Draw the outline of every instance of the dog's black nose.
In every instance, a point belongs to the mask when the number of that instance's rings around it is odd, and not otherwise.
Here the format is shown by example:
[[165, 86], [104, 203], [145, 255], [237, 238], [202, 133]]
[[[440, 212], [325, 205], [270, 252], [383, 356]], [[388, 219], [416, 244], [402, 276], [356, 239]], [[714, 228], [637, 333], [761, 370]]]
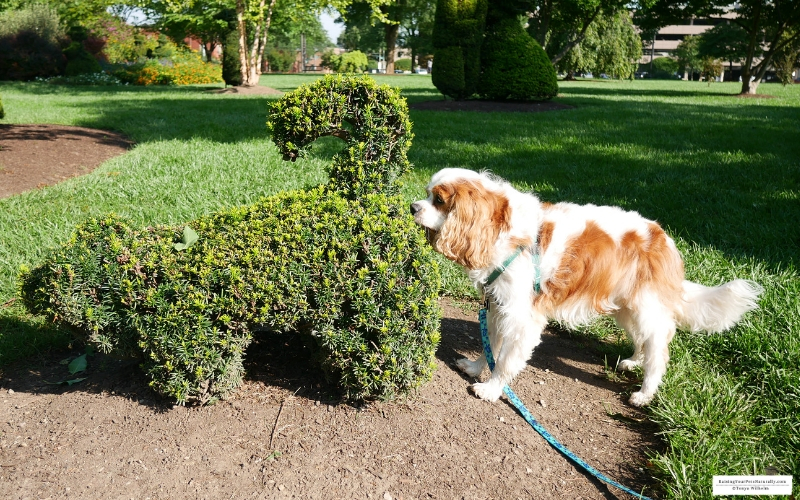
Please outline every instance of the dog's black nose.
[[418, 202], [417, 202], [410, 204], [410, 211], [412, 215], [414, 215], [422, 209], [420, 208], [422, 208]]

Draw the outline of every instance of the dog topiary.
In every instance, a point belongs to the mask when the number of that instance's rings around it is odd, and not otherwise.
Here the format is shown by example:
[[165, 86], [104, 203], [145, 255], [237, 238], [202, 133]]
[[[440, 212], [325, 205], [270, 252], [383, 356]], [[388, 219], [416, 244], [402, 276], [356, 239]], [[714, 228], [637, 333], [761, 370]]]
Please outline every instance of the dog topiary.
[[260, 329], [309, 335], [316, 349], [315, 359], [326, 374], [338, 383], [349, 400], [387, 399], [408, 392], [430, 377], [439, 336], [439, 272], [428, 245], [408, 214], [404, 201], [395, 195], [397, 178], [410, 167], [405, 155], [411, 140], [406, 105], [396, 91], [365, 78], [328, 77], [288, 94], [274, 105], [269, 119], [274, 140], [287, 159], [295, 159], [320, 135], [344, 137], [348, 147], [336, 156], [329, 183], [310, 190], [285, 192], [248, 206], [235, 208], [199, 218], [183, 226], [164, 226], [136, 229], [123, 219], [113, 215], [84, 222], [65, 245], [53, 252], [42, 265], [21, 275], [20, 294], [30, 310], [72, 329], [79, 337], [104, 351], [142, 357], [142, 366], [156, 391], [177, 401], [207, 403], [226, 396], [242, 382], [245, 349]]

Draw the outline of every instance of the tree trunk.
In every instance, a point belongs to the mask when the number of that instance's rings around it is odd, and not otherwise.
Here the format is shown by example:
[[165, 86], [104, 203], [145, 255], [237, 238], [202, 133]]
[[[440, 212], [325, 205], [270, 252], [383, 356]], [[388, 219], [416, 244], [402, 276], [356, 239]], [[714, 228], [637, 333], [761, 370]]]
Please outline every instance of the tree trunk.
[[248, 50], [244, 0], [236, 0], [236, 9], [239, 40], [239, 53], [241, 68], [242, 82], [242, 86], [253, 86], [257, 85], [257, 78], [254, 82], [253, 76], [257, 77], [250, 66], [250, 59], [248, 56]]
[[753, 17], [753, 23], [750, 28], [746, 59], [742, 67], [742, 83], [741, 94], [755, 94], [760, 80], [752, 86], [751, 77], [752, 65], [757, 45], [759, 44], [758, 36], [761, 10], [761, 3], [757, 2]]
[[268, 35], [271, 24], [271, 19], [276, 1], [277, 0], [271, 0], [266, 17], [264, 20], [264, 25], [259, 43], [256, 65], [258, 69], [258, 73], [260, 74], [264, 59], [263, 56], [268, 38]]
[[394, 74], [395, 58], [395, 50], [396, 42], [399, 30], [399, 24], [385, 24], [385, 41], [387, 49], [386, 60], [386, 74]]
[[260, 40], [261, 40], [261, 33], [264, 22], [264, 12], [265, 0], [260, 0], [259, 7], [259, 11], [254, 34], [252, 47], [250, 47], [248, 64], [250, 72], [250, 79], [255, 81], [257, 84], [260, 73], [257, 63], [257, 58]]
[[542, 48], [546, 50], [547, 39], [547, 35], [552, 17], [552, 1], [548, 0], [541, 5], [539, 12], [539, 23], [537, 32], [535, 38]]

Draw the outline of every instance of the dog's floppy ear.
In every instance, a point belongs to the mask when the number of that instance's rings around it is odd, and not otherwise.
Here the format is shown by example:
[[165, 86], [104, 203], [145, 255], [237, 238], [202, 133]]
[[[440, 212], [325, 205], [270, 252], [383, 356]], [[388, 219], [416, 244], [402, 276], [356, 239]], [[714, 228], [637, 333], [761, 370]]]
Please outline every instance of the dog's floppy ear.
[[445, 221], [438, 233], [434, 247], [446, 257], [469, 269], [480, 269], [490, 266], [494, 253], [494, 245], [500, 233], [509, 229], [511, 216], [509, 202], [504, 195], [487, 190], [478, 182], [467, 180], [454, 183], [445, 188], [450, 196], [446, 203], [448, 211]]

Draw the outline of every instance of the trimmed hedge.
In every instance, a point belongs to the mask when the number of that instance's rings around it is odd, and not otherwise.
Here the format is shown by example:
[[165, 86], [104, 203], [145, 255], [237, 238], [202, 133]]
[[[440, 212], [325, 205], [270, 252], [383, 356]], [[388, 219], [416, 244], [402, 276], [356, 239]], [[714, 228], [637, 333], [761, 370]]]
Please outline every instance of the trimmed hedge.
[[527, 34], [516, 17], [500, 19], [488, 25], [481, 55], [482, 61], [481, 74], [478, 92], [483, 99], [500, 100], [546, 100], [555, 97], [558, 92], [557, 76], [554, 68], [545, 52], [537, 42]]
[[412, 168], [406, 156], [413, 137], [406, 102], [396, 90], [386, 85], [378, 85], [369, 77], [326, 76], [310, 86], [302, 86], [279, 100], [272, 107], [268, 124], [274, 141], [287, 160], [294, 161], [305, 154], [315, 140], [324, 136], [335, 136], [346, 141], [346, 147], [334, 156], [332, 165], [328, 169], [329, 187], [354, 200], [371, 193], [395, 194], [399, 192], [399, 178]]
[[66, 67], [64, 72], [65, 76], [75, 76], [85, 74], [95, 74], [103, 71], [98, 61], [85, 49], [82, 41], [73, 41], [63, 52], [67, 59]]
[[242, 84], [241, 61], [239, 51], [239, 34], [237, 30], [231, 30], [227, 35], [223, 43], [222, 72], [222, 78], [226, 85], [235, 86], [239, 86]]
[[56, 76], [62, 73], [66, 65], [66, 58], [57, 42], [43, 37], [37, 32], [30, 30], [25, 30], [18, 33], [0, 37], [0, 80], [32, 80], [38, 77], [47, 77]]
[[[400, 197], [388, 195], [375, 182], [404, 169], [410, 124], [398, 92], [365, 79], [329, 78], [284, 96], [270, 115], [275, 141], [290, 160], [314, 139], [345, 119], [357, 124], [340, 159], [354, 158], [353, 143], [367, 137], [359, 167], [330, 169], [343, 177], [311, 190], [285, 192], [248, 206], [231, 209], [197, 219], [184, 226], [162, 226], [136, 230], [126, 221], [113, 215], [83, 223], [69, 241], [37, 268], [23, 273], [20, 282], [21, 297], [31, 311], [71, 328], [82, 339], [97, 345], [100, 350], [139, 357], [155, 391], [181, 402], [207, 403], [230, 394], [242, 381], [244, 351], [260, 329], [309, 335], [316, 350], [315, 360], [349, 400], [384, 399], [403, 394], [429, 379], [435, 366], [434, 355], [439, 338], [439, 273], [431, 250]], [[390, 145], [404, 151], [397, 159], [388, 150], [372, 156], [370, 148]], [[396, 124], [392, 138], [365, 128]], [[382, 171], [373, 178], [372, 167]]]
[[476, 92], [480, 76], [481, 49], [488, 5], [487, 0], [438, 0], [434, 23], [433, 41], [434, 51], [434, 62], [432, 70], [432, 82], [442, 94], [458, 99], [468, 98]]

